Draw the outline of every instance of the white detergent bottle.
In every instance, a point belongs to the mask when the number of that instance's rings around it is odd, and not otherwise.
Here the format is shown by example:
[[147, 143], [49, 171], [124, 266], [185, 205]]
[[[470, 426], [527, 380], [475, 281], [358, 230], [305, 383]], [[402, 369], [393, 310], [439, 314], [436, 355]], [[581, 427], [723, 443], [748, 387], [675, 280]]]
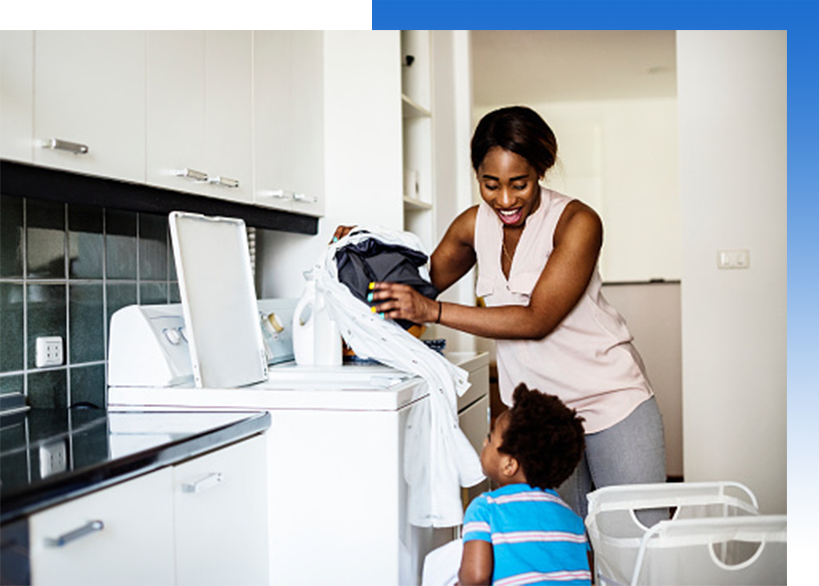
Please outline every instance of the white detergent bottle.
[[324, 295], [317, 290], [316, 280], [308, 277], [305, 287], [305, 291], [295, 308], [293, 320], [293, 346], [296, 363], [301, 366], [338, 366], [342, 364], [342, 347], [340, 331], [335, 321], [331, 320], [327, 310]]

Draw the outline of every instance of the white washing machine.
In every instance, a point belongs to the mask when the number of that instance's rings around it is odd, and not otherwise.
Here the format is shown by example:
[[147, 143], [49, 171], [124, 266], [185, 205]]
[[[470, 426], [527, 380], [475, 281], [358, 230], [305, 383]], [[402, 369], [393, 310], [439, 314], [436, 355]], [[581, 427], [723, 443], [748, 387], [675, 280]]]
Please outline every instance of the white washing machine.
[[[423, 490], [405, 471], [405, 460], [429, 432], [422, 428], [430, 401], [421, 378], [380, 365], [356, 365], [332, 367], [302, 367], [289, 362], [270, 367], [260, 382], [244, 383], [255, 364], [236, 368], [261, 342], [257, 310], [266, 302], [256, 301], [242, 258], [236, 275], [208, 275], [205, 281], [181, 261], [179, 250], [175, 250], [183, 304], [122, 308], [111, 320], [108, 405], [110, 410], [265, 410], [271, 413], [271, 426], [267, 434], [270, 583], [278, 585], [348, 584], [381, 586], [419, 584], [425, 554], [453, 537], [453, 530], [415, 527], [408, 522], [413, 490]], [[197, 254], [218, 268], [225, 263], [236, 273], [236, 258], [244, 250], [237, 231], [230, 226], [226, 242], [215, 235], [196, 239]], [[208, 337], [208, 349], [202, 339], [209, 327], [218, 332], [227, 312], [230, 325], [245, 320], [257, 339], [246, 345], [248, 335], [234, 333]], [[465, 370], [486, 369], [487, 356], [462, 354], [456, 359]], [[209, 380], [239, 380], [236, 384], [205, 384], [191, 376], [198, 366], [201, 374], [209, 366]], [[486, 389], [478, 388], [474, 405], [487, 407]], [[287, 322], [288, 301], [272, 302]], [[205, 299], [191, 300], [207, 287]], [[197, 319], [197, 333], [192, 331], [191, 315]], [[239, 248], [225, 253], [238, 239]], [[288, 358], [286, 339], [281, 353]], [[217, 218], [215, 227], [225, 227]], [[212, 365], [221, 365], [215, 374]]]

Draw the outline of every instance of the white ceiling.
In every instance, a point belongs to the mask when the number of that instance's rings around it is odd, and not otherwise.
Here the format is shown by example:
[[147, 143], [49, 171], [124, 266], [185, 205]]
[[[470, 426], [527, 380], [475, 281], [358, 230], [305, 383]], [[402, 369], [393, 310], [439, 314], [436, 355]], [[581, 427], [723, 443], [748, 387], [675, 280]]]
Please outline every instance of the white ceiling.
[[478, 107], [551, 102], [641, 98], [676, 96], [676, 70], [675, 31], [472, 31], [473, 102]]

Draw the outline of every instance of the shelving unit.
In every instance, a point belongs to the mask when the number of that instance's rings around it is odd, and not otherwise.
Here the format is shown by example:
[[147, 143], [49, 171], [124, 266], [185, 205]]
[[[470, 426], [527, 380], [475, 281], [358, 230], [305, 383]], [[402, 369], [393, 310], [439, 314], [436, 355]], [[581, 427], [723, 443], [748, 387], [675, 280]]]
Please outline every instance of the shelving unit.
[[434, 223], [434, 179], [432, 131], [431, 46], [429, 31], [401, 31], [402, 105], [402, 141], [404, 184], [403, 202], [404, 220], [404, 229], [418, 235], [430, 254], [435, 244]]

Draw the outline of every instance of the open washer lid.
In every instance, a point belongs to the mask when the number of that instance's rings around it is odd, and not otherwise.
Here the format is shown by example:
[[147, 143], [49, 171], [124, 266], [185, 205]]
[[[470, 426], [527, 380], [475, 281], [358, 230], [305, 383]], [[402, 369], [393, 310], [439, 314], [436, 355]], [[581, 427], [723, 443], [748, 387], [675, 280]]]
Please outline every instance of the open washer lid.
[[260, 327], [245, 224], [242, 220], [181, 212], [170, 212], [169, 219], [171, 236], [195, 383], [196, 387], [231, 388], [262, 382], [268, 377], [267, 363]]

